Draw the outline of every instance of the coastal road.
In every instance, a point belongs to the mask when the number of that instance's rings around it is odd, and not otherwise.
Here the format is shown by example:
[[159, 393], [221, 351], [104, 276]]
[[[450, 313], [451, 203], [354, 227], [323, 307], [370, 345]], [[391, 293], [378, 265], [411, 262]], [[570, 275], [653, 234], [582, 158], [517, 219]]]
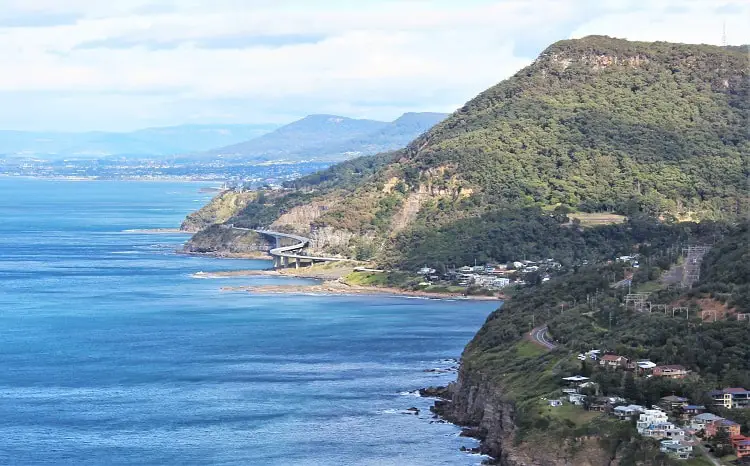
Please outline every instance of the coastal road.
[[540, 345], [541, 345], [550, 350], [555, 349], [556, 345], [550, 340], [547, 333], [548, 329], [547, 326], [541, 326], [533, 329], [529, 334], [532, 340]]
[[349, 259], [305, 255], [297, 253], [309, 245], [310, 239], [296, 235], [268, 230], [261, 230], [239, 227], [229, 224], [228, 227], [235, 230], [253, 232], [274, 238], [278, 240], [282, 238], [290, 239], [297, 242], [289, 246], [281, 246], [273, 248], [269, 252], [272, 256], [281, 258], [282, 257], [289, 259], [297, 259], [322, 262], [355, 262]]

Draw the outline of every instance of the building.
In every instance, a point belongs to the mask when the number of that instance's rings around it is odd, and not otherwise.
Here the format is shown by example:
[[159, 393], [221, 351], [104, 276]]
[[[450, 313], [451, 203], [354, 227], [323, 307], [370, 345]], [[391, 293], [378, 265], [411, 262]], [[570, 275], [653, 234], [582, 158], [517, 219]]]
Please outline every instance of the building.
[[682, 416], [687, 419], [688, 418], [704, 413], [706, 408], [702, 405], [683, 405], [682, 408]]
[[750, 391], [743, 388], [724, 388], [726, 389], [709, 392], [708, 394], [717, 406], [721, 406], [727, 409], [741, 409], [750, 407]]
[[669, 411], [673, 411], [681, 408], [688, 405], [688, 399], [686, 398], [672, 395], [660, 398], [659, 406], [663, 409]]
[[750, 437], [741, 436], [736, 436], [731, 439], [732, 445], [735, 450], [735, 453], [738, 459], [750, 458]]
[[639, 415], [647, 410], [645, 407], [638, 405], [629, 405], [625, 406], [618, 406], [614, 408], [613, 413], [615, 416], [621, 419], [628, 419], [634, 416]]
[[606, 368], [611, 369], [622, 369], [626, 367], [628, 362], [628, 359], [622, 356], [608, 354], [601, 357], [599, 361], [599, 365]]
[[653, 376], [660, 377], [664, 377], [672, 379], [681, 379], [687, 376], [688, 372], [684, 366], [678, 365], [663, 365], [654, 367], [652, 371]]
[[584, 402], [586, 398], [586, 395], [576, 393], [572, 393], [568, 395], [569, 399], [569, 402], [574, 405], [579, 406], [583, 405]]
[[740, 425], [733, 421], [726, 419], [722, 419], [714, 421], [706, 425], [705, 429], [705, 433], [707, 437], [712, 437], [716, 435], [721, 431], [726, 432], [730, 438], [740, 435]]
[[664, 411], [653, 409], [648, 409], [640, 414], [636, 427], [639, 434], [646, 435], [646, 432], [650, 430], [652, 426], [668, 423], [668, 417]]
[[689, 459], [692, 453], [693, 446], [689, 444], [678, 440], [670, 439], [661, 441], [660, 446], [660, 451], [667, 454], [676, 459], [684, 460]]
[[707, 426], [711, 423], [725, 419], [721, 417], [711, 413], [703, 413], [693, 417], [690, 426], [691, 428], [697, 431], [703, 430], [705, 431]]

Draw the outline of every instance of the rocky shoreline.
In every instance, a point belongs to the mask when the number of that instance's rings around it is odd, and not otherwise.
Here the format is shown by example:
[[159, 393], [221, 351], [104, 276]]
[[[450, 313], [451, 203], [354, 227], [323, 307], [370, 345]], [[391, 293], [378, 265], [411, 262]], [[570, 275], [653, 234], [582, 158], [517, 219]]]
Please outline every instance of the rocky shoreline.
[[[410, 290], [395, 288], [354, 285], [350, 285], [340, 280], [325, 280], [321, 283], [309, 285], [258, 285], [223, 287], [221, 291], [241, 291], [260, 294], [315, 294], [364, 295], [382, 295], [416, 297], [431, 299], [457, 299], [480, 300], [497, 300], [501, 298], [486, 296], [469, 296], [457, 293], [438, 293]], [[302, 275], [295, 275], [299, 278], [314, 278], [319, 279], [319, 277], [306, 277]], [[281, 274], [269, 274], [277, 276], [284, 276]], [[268, 275], [266, 274], [254, 274], [258, 275]]]

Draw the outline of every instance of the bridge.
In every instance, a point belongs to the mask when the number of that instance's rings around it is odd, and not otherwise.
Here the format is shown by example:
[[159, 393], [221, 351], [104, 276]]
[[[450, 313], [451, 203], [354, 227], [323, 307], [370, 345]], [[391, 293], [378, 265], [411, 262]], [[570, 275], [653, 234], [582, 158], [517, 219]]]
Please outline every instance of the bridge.
[[[301, 267], [303, 262], [308, 262], [312, 264], [319, 262], [353, 262], [348, 259], [306, 255], [301, 253], [304, 248], [308, 247], [310, 243], [310, 239], [298, 235], [268, 230], [254, 229], [238, 227], [231, 224], [227, 226], [234, 230], [253, 232], [272, 238], [275, 242], [275, 246], [268, 252], [274, 258], [274, 268], [284, 268], [290, 266], [293, 260], [295, 269]], [[282, 243], [292, 243], [285, 245]]]

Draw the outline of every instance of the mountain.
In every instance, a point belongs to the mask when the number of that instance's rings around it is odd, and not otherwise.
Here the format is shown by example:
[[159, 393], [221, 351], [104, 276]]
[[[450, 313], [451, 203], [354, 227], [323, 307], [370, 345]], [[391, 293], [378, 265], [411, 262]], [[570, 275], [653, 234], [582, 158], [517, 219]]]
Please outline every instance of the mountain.
[[224, 144], [229, 144], [256, 137], [275, 129], [278, 125], [264, 124], [253, 125], [188, 125], [148, 128], [130, 132], [86, 132], [80, 133], [46, 132], [0, 131], [0, 154], [8, 155], [41, 156], [48, 158], [77, 157], [99, 157], [113, 155], [164, 156], [205, 150]]
[[[723, 47], [686, 44], [631, 42], [597, 35], [553, 44], [529, 66], [481, 94], [402, 150], [346, 162], [289, 184], [289, 190], [265, 195], [262, 203], [251, 202], [229, 221], [248, 226], [269, 226], [309, 234], [315, 249], [362, 258], [373, 258], [392, 266], [410, 266], [424, 257], [436, 265], [478, 256], [488, 244], [523, 243], [528, 257], [543, 256], [553, 244], [548, 235], [559, 231], [566, 251], [581, 238], [565, 231], [566, 212], [590, 213], [647, 214], [668, 221], [736, 218], [750, 207], [747, 180], [750, 146], [747, 130], [750, 109], [747, 47]], [[506, 261], [508, 253], [497, 247], [488, 260]], [[561, 223], [551, 230], [544, 219], [554, 211]], [[519, 220], [510, 226], [503, 222], [506, 215]]]
[[257, 160], [306, 160], [310, 159], [327, 160], [338, 160], [402, 148], [417, 136], [423, 133], [448, 115], [438, 113], [408, 113], [389, 123], [371, 120], [362, 120], [330, 115], [312, 115], [282, 127], [266, 135], [241, 143], [208, 151], [208, 154]]

